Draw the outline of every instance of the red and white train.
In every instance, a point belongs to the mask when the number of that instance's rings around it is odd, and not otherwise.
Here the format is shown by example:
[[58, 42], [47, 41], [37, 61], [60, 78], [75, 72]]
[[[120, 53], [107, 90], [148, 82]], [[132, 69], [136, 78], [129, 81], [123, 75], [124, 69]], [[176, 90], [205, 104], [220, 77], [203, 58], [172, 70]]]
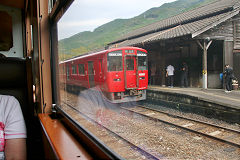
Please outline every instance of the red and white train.
[[121, 48], [115, 48], [102, 51], [95, 53], [84, 55], [64, 61], [60, 63], [60, 70], [61, 82], [66, 86], [68, 91], [73, 91], [78, 90], [82, 87], [87, 88], [98, 86], [104, 95], [110, 100], [114, 103], [143, 100], [146, 99], [146, 90], [148, 86], [148, 74], [147, 55], [147, 51], [143, 49], [135, 47], [125, 47]]

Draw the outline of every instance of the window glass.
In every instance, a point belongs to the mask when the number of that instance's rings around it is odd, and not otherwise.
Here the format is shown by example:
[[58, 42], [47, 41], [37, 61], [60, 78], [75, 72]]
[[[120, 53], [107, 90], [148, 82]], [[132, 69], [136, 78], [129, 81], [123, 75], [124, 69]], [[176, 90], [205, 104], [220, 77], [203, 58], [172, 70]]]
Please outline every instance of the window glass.
[[108, 71], [122, 71], [122, 53], [118, 51], [116, 52], [112, 52], [108, 53], [108, 57], [107, 61]]
[[76, 65], [72, 65], [72, 74], [77, 74], [76, 69]]
[[[191, 58], [190, 51], [197, 51], [196, 55], [202, 55], [203, 51], [194, 40], [190, 42], [189, 38], [179, 36], [175, 38], [157, 40], [170, 31], [180, 30], [186, 24], [168, 28], [164, 27], [163, 30], [146, 31], [155, 27], [137, 28], [156, 22], [162, 17], [158, 11], [160, 1], [153, 0], [145, 1], [134, 0], [130, 1], [106, 0], [75, 0], [57, 24], [58, 36], [58, 56], [59, 62], [59, 81], [59, 106], [75, 124], [91, 133], [93, 138], [106, 146], [123, 159], [223, 159], [239, 159], [239, 149], [235, 146], [211, 139], [211, 136], [236, 138], [236, 136], [224, 133], [224, 129], [209, 128], [202, 124], [195, 125], [197, 120], [204, 121], [219, 125], [221, 121], [212, 120], [212, 110], [207, 110], [196, 100], [193, 105], [189, 105], [191, 96], [181, 98], [182, 92], [188, 92], [192, 94], [200, 91], [202, 74], [200, 63], [194, 64], [196, 60], [201, 61], [201, 57]], [[210, 47], [208, 51], [208, 59], [215, 62], [219, 59], [217, 50]], [[169, 64], [174, 65], [174, 76], [166, 74], [166, 69]], [[209, 81], [218, 80], [219, 72], [212, 72], [209, 77]], [[181, 64], [185, 59], [189, 68], [188, 74], [184, 73]], [[156, 3], [153, 10], [141, 8], [152, 1]], [[129, 7], [131, 11], [139, 8], [142, 12], [132, 16], [126, 11]], [[115, 11], [127, 14], [127, 17], [122, 16], [111, 19]], [[180, 84], [183, 78], [187, 84], [189, 89]], [[204, 136], [203, 133], [197, 134], [199, 130], [207, 132], [208, 136]], [[218, 49], [222, 51], [221, 47], [225, 42], [220, 41]], [[210, 118], [199, 115], [200, 113], [207, 114]], [[176, 6], [182, 6], [177, 0]], [[239, 130], [239, 126], [232, 127]], [[192, 89], [189, 85], [197, 87]], [[204, 93], [205, 98], [209, 92]], [[190, 132], [191, 128], [196, 131]], [[181, 47], [185, 44], [187, 48]], [[185, 54], [189, 56], [178, 56]], [[125, 6], [120, 6], [123, 2]], [[191, 12], [193, 8], [188, 8]], [[188, 3], [184, 0], [183, 4]], [[186, 106], [182, 103], [186, 102]]]
[[147, 70], [147, 54], [145, 52], [139, 51], [137, 52], [138, 60], [138, 70]]
[[127, 70], [134, 70], [134, 61], [133, 57], [129, 57], [131, 58], [127, 58], [126, 61]]
[[79, 74], [84, 75], [85, 73], [84, 64], [78, 64], [78, 68]]
[[89, 61], [88, 64], [88, 72], [89, 76], [90, 74], [94, 74], [94, 66], [92, 61]]
[[[70, 75], [69, 65], [67, 65], [66, 73], [67, 77], [68, 80]], [[63, 65], [64, 67], [64, 64]]]
[[[130, 104], [132, 105], [136, 104], [138, 100], [143, 100], [146, 96], [144, 91], [137, 91], [136, 87], [145, 88], [147, 84], [146, 71], [140, 73], [141, 77], [136, 76], [137, 61], [136, 48], [129, 47], [116, 49], [102, 49], [108, 43], [104, 41], [107, 39], [109, 44], [113, 39], [108, 37], [98, 39], [105, 30], [105, 28], [100, 27], [90, 32], [86, 28], [81, 32], [71, 33], [75, 27], [69, 29], [68, 26], [74, 26], [79, 24], [83, 25], [91, 13], [85, 14], [84, 15], [83, 10], [92, 10], [93, 5], [95, 11], [98, 7], [89, 3], [86, 8], [79, 6], [80, 0], [75, 0], [59, 22], [58, 23], [58, 38], [59, 36], [58, 47], [59, 66], [60, 98], [59, 107], [75, 121], [82, 127], [95, 136], [97, 141], [104, 144], [124, 159], [129, 159], [128, 155], [135, 152], [139, 155], [136, 157], [141, 157], [143, 154], [136, 150], [132, 153], [132, 146], [128, 146], [127, 152], [121, 152], [118, 147], [118, 145], [122, 145], [121, 139], [118, 139], [116, 135], [112, 135], [108, 130], [116, 130], [112, 127], [120, 125], [121, 134], [128, 130], [123, 129], [124, 125], [121, 125], [121, 119], [132, 119], [132, 114], [123, 110], [119, 110], [121, 106]], [[145, 63], [146, 57], [139, 60], [142, 70]], [[114, 142], [115, 146], [114, 147], [107, 141], [117, 138]], [[78, 18], [80, 17], [86, 18], [86, 19], [71, 21], [71, 18]], [[106, 137], [101, 137], [106, 133], [110, 135]], [[140, 79], [142, 84], [137, 83]], [[115, 32], [107, 33], [113, 35]], [[82, 76], [73, 76], [76, 74]], [[95, 44], [99, 42], [103, 44]], [[86, 118], [86, 122], [82, 120]], [[88, 123], [90, 119], [92, 123]], [[97, 129], [101, 127], [101, 131]], [[127, 141], [123, 141], [125, 145]]]

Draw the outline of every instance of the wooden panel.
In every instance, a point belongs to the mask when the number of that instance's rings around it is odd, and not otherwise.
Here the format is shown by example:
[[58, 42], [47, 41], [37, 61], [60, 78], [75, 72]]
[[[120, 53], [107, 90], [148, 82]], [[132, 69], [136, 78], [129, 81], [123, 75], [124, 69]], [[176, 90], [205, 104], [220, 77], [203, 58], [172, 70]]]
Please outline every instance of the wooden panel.
[[59, 120], [55, 119], [53, 119], [48, 115], [50, 114], [39, 114], [38, 116], [40, 120], [40, 122], [42, 126], [46, 136], [53, 150], [58, 158], [61, 159], [71, 160], [78, 159], [84, 160], [85, 159], [93, 159], [83, 147], [71, 134], [62, 124]]
[[239, 17], [235, 19], [234, 22], [234, 49], [240, 49], [240, 16], [237, 16]]
[[233, 69], [235, 77], [239, 80], [237, 81], [240, 81], [240, 69], [239, 71], [240, 65], [240, 49], [238, 52], [232, 53], [234, 54], [233, 57]]
[[24, 0], [0, 0], [0, 4], [3, 5], [5, 5], [11, 7], [19, 8], [23, 9], [24, 7]]
[[51, 76], [51, 66], [50, 62], [51, 58], [50, 47], [50, 27], [48, 13], [48, 0], [37, 0], [37, 6], [38, 10], [37, 14], [38, 26], [39, 26], [38, 31], [39, 36], [38, 37], [39, 59], [40, 77], [40, 81], [42, 93], [42, 109], [44, 113], [49, 113], [51, 112], [52, 100], [52, 95]]
[[213, 28], [203, 33], [198, 36], [197, 35], [197, 39], [206, 39], [208, 38], [216, 40], [222, 40], [233, 41], [233, 24], [231, 19], [229, 20], [228, 20]]

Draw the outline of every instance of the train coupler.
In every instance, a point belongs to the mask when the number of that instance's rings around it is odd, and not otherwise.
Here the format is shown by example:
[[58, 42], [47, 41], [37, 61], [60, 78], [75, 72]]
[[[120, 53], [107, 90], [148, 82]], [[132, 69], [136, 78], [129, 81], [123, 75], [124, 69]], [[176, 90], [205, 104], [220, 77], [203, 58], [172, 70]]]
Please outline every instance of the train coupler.
[[130, 96], [136, 96], [142, 93], [141, 92], [141, 91], [135, 89], [131, 89], [129, 92]]

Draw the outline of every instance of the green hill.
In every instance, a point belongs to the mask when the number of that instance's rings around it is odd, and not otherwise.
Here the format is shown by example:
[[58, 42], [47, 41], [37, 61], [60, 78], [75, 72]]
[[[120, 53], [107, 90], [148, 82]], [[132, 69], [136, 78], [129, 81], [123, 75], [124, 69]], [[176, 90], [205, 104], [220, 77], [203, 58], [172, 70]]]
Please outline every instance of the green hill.
[[123, 35], [136, 29], [155, 22], [160, 20], [165, 19], [178, 14], [206, 4], [216, 0], [180, 0], [170, 3], [166, 3], [159, 7], [152, 8], [137, 16], [129, 19], [116, 19], [97, 28], [93, 32], [87, 31], [81, 32], [70, 37], [59, 41], [59, 46], [60, 60], [61, 60], [86, 53], [98, 48], [102, 48], [108, 43], [117, 39]]

